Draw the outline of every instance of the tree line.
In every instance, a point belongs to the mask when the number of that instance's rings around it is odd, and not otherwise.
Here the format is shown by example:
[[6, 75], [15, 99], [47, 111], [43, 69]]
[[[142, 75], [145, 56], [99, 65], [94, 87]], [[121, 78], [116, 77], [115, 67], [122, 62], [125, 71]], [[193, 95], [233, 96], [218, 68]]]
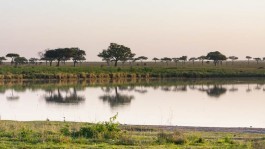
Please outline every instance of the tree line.
[[[81, 63], [86, 60], [85, 56], [86, 52], [76, 47], [66, 48], [48, 49], [39, 53], [39, 58], [34, 58], [26, 59], [25, 57], [21, 57], [19, 54], [13, 53], [9, 53], [4, 57], [0, 57], [0, 64], [8, 59], [5, 58], [11, 58], [11, 65], [15, 64], [15, 66], [29, 63], [32, 64], [37, 64], [37, 61], [44, 61], [48, 65], [52, 66], [53, 62], [57, 62], [55, 65], [59, 67], [61, 62], [65, 63], [67, 61], [72, 60], [75, 68], [77, 63]], [[131, 66], [134, 62], [138, 61], [142, 62], [149, 59], [145, 56], [134, 57], [137, 55], [132, 52], [130, 48], [125, 46], [114, 43], [110, 43], [110, 45], [107, 49], [103, 49], [97, 56], [101, 58], [103, 62], [104, 61], [110, 66], [113, 61], [115, 68], [118, 64], [118, 62], [124, 63], [129, 62]], [[190, 61], [194, 64], [195, 61], [201, 61], [202, 66], [205, 60], [209, 61], [209, 60], [213, 61], [214, 65], [222, 64], [223, 61], [230, 59], [234, 65], [234, 61], [238, 60], [238, 57], [234, 56], [230, 56], [228, 57], [218, 51], [209, 52], [207, 55], [203, 55], [199, 57], [192, 57], [188, 59], [188, 56], [175, 57], [171, 58], [167, 57], [159, 58], [155, 57], [152, 59], [156, 64], [158, 60], [159, 61], [164, 62], [168, 65], [168, 63], [173, 61], [177, 65], [179, 61], [185, 64], [186, 61]], [[250, 56], [245, 56], [249, 63], [251, 59], [255, 60], [258, 64], [262, 59], [260, 58], [253, 58]], [[265, 60], [264, 56], [263, 60]]]

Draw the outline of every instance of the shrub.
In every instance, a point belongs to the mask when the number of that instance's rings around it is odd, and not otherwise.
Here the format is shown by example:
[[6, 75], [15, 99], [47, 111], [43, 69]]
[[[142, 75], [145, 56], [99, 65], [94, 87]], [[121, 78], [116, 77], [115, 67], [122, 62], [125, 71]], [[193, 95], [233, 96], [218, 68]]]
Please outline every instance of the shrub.
[[181, 133], [177, 131], [173, 132], [175, 133], [166, 133], [164, 132], [158, 133], [157, 139], [158, 143], [162, 144], [165, 143], [173, 143], [179, 145], [185, 144], [186, 143], [186, 139], [184, 135]]
[[75, 138], [80, 137], [88, 138], [101, 139], [115, 139], [119, 138], [121, 134], [120, 131], [119, 127], [119, 123], [115, 122], [117, 115], [116, 115], [112, 117], [111, 117], [109, 121], [105, 122], [100, 122], [96, 124], [91, 124], [84, 126], [83, 126], [77, 131], [70, 131], [68, 126], [63, 127], [60, 131], [62, 135], [68, 136], [70, 135]]

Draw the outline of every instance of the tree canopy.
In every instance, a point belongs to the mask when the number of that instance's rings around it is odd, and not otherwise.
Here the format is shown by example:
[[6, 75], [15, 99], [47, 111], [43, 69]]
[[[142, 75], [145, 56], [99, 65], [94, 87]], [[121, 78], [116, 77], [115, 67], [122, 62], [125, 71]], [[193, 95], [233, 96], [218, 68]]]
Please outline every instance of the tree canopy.
[[9, 53], [5, 56], [8, 57], [12, 58], [11, 59], [11, 64], [13, 64], [14, 60], [14, 58], [19, 57], [19, 54], [13, 53]]
[[218, 62], [219, 64], [219, 62], [227, 59], [225, 55], [224, 55], [218, 51], [214, 51], [216, 52], [209, 52], [206, 57], [208, 58], [206, 59], [213, 60], [215, 65], [217, 65]]
[[22, 65], [20, 64], [25, 64], [29, 61], [24, 57], [15, 57], [14, 60], [16, 67], [18, 64]]
[[2, 62], [6, 60], [8, 60], [4, 57], [0, 57], [0, 64], [4, 63]]
[[86, 54], [84, 50], [80, 50], [79, 48], [74, 47], [72, 48], [66, 48], [50, 49], [46, 50], [41, 59], [44, 60], [48, 61], [50, 62], [50, 66], [52, 65], [52, 61], [57, 60], [57, 66], [59, 66], [61, 61], [71, 60], [70, 59], [72, 58], [74, 62], [74, 67], [78, 61], [86, 60], [85, 59], [85, 57], [84, 57]]
[[135, 54], [131, 52], [131, 49], [123, 45], [120, 45], [115, 43], [111, 43], [107, 50], [103, 50], [102, 52], [98, 54], [98, 57], [100, 57], [104, 60], [109, 59], [107, 60], [114, 61], [115, 63], [115, 68], [117, 65], [118, 61], [125, 61], [135, 56]]

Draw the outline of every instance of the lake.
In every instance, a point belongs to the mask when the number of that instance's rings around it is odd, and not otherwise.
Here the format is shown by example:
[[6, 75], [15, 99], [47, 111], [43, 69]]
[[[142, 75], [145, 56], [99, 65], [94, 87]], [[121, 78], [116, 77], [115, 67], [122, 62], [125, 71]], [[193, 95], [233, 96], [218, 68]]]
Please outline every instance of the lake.
[[91, 122], [108, 121], [110, 117], [118, 113], [118, 121], [122, 124], [161, 125], [195, 126], [218, 127], [258, 127], [265, 128], [265, 120], [264, 116], [265, 112], [265, 81], [258, 79], [232, 79], [214, 79], [208, 80], [204, 79], [196, 80], [178, 80], [174, 79], [156, 80], [136, 80], [130, 81], [126, 80], [118, 81], [78, 81], [68, 82], [52, 81], [46, 82], [38, 81], [30, 82], [32, 81], [2, 82], [0, 85], [0, 116], [1, 120], [38, 121], [43, 121], [47, 120], [54, 121], [62, 121]]

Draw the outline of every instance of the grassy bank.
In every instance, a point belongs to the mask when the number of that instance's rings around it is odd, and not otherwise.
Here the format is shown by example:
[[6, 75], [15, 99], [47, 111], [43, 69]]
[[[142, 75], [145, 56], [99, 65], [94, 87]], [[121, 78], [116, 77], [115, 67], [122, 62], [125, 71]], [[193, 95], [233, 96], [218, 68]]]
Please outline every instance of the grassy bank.
[[152, 126], [138, 126], [120, 125], [113, 121], [99, 123], [95, 124], [66, 122], [27, 122], [5, 121], [0, 121], [0, 144], [1, 148], [204, 148], [252, 148], [265, 148], [265, 135], [258, 131], [253, 130], [253, 132], [244, 132], [245, 129], [239, 132], [236, 128], [225, 131], [216, 128], [208, 129], [184, 128], [180, 127]]
[[150, 64], [146, 66], [131, 66], [110, 67], [102, 65], [100, 66], [83, 65], [78, 67], [74, 67], [67, 65], [59, 67], [39, 66], [29, 66], [31, 65], [15, 67], [11, 66], [0, 66], [0, 79], [10, 80], [11, 79], [51, 79], [64, 80], [87, 79], [94, 79], [98, 78], [103, 79], [135, 78], [207, 78], [230, 77], [265, 77], [265, 69], [263, 68], [263, 64], [257, 65], [238, 64], [232, 65], [222, 65], [218, 66], [208, 65], [203, 66], [201, 65], [192, 65], [188, 63], [188, 64], [177, 66], [158, 65]]

